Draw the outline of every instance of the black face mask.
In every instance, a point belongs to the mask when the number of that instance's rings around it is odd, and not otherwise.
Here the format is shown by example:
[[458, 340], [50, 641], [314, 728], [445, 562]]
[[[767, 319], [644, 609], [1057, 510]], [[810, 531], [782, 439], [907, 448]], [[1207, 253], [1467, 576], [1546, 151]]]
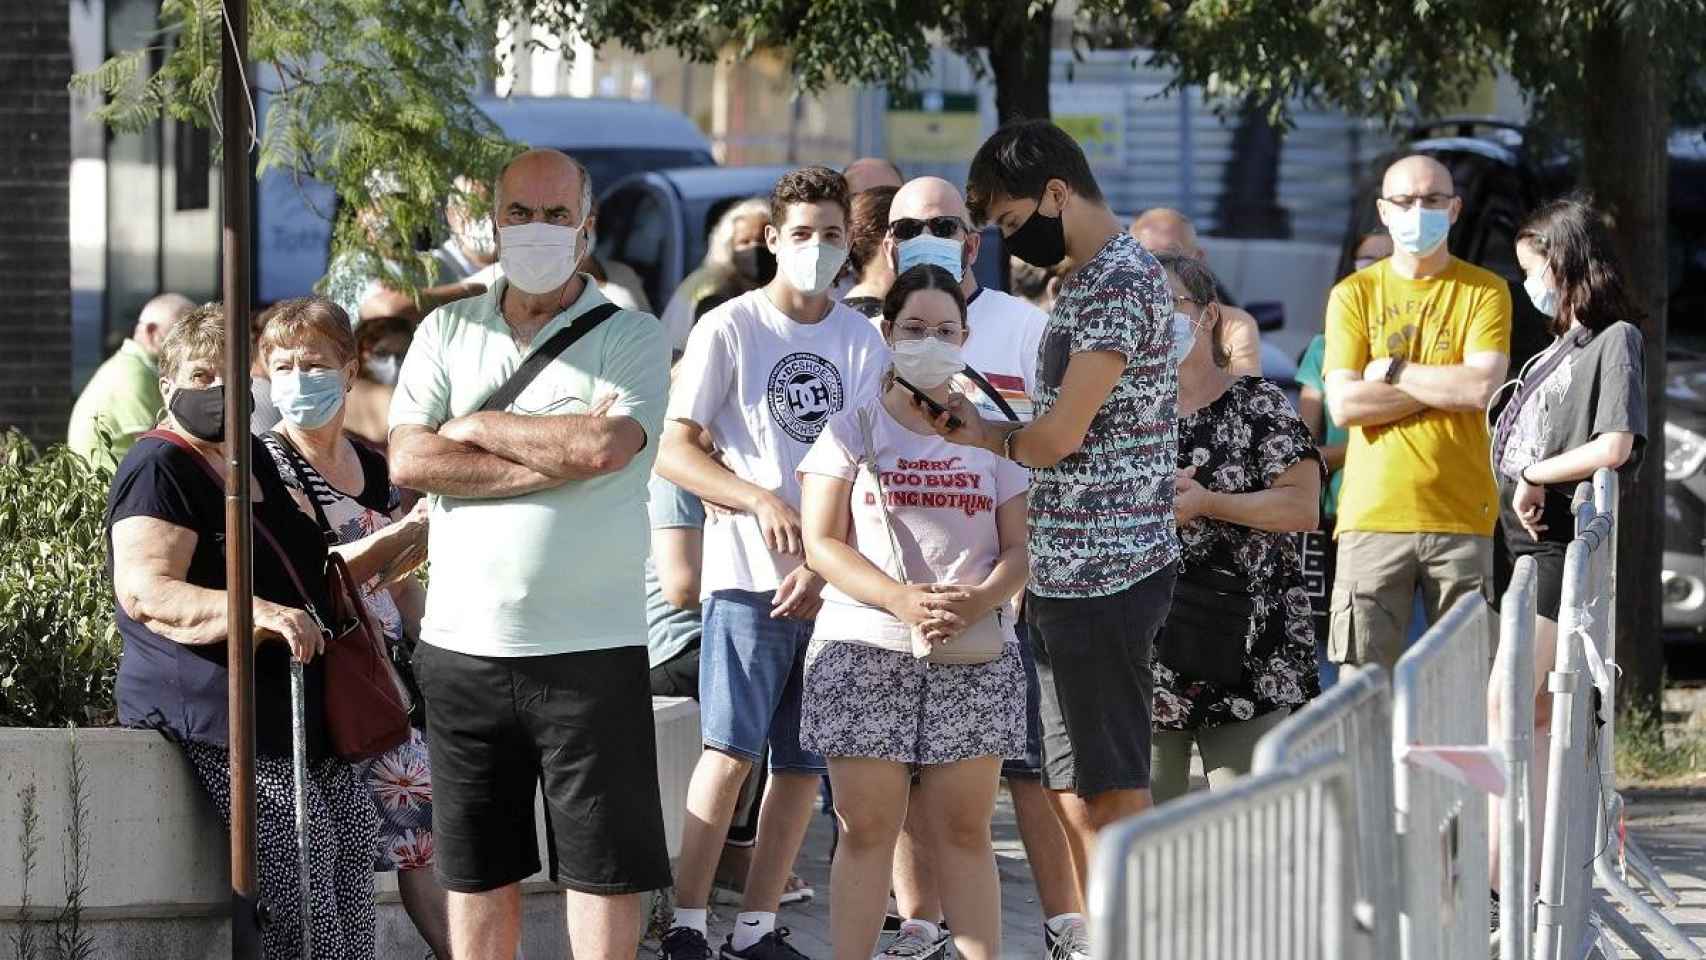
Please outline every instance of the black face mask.
[[1047, 269], [1061, 262], [1066, 257], [1066, 246], [1062, 219], [1059, 215], [1051, 217], [1041, 214], [1040, 197], [1037, 209], [1017, 230], [1003, 240], [1008, 252], [1025, 262], [1039, 268]]
[[167, 407], [176, 424], [193, 437], [208, 443], [218, 443], [223, 441], [225, 433], [225, 389], [223, 384], [201, 389], [181, 387], [174, 390]]
[[756, 287], [767, 285], [774, 278], [777, 268], [775, 255], [763, 244], [736, 250], [733, 254], [732, 261], [734, 272], [744, 281]]

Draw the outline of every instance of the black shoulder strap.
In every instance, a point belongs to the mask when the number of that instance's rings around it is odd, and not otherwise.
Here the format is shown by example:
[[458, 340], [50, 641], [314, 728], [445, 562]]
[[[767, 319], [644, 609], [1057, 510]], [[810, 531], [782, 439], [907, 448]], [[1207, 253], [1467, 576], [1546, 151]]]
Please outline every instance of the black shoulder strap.
[[983, 375], [967, 364], [963, 372], [966, 377], [974, 382], [1011, 422], [1020, 422], [1020, 418], [1001, 394]]
[[591, 309], [580, 315], [567, 327], [557, 333], [526, 359], [510, 378], [479, 407], [480, 412], [504, 411], [549, 364], [576, 342], [622, 308], [612, 303], [605, 303]]
[[268, 437], [280, 444], [301, 488], [302, 494], [313, 507], [317, 523], [328, 545], [337, 545], [337, 537], [326, 516], [310, 481], [303, 467], [305, 460], [301, 454], [281, 431], [276, 430], [269, 433]]

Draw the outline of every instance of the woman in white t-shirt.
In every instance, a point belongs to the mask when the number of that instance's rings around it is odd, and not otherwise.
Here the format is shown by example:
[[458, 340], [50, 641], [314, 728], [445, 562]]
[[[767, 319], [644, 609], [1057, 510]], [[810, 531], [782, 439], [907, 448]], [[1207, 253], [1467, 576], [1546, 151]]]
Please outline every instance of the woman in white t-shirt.
[[[1000, 955], [999, 886], [989, 833], [1002, 758], [1022, 756], [1025, 743], [1025, 681], [1007, 606], [1027, 581], [1025, 469], [986, 451], [950, 444], [937, 435], [899, 377], [939, 401], [947, 400], [967, 332], [965, 303], [957, 281], [938, 266], [918, 266], [901, 275], [884, 300], [882, 330], [895, 355], [882, 392], [855, 402], [833, 418], [800, 465], [806, 562], [828, 582], [807, 656], [801, 727], [802, 746], [827, 756], [840, 831], [832, 873], [832, 932], [836, 960], [867, 960], [874, 950], [882, 922], [894, 849], [908, 806], [913, 770], [920, 770], [919, 802], [926, 804], [936, 870], [955, 881], [943, 885], [942, 898], [958, 951], [968, 960], [993, 960]], [[988, 633], [998, 617], [1006, 640], [995, 659], [974, 665], [937, 663], [914, 655]]]

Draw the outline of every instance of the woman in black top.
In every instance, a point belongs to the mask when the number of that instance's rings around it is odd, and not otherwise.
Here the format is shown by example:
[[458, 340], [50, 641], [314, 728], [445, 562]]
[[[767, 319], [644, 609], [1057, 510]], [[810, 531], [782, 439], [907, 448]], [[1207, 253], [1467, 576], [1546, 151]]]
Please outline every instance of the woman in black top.
[[[140, 438], [119, 467], [109, 494], [107, 523], [118, 627], [124, 646], [116, 690], [121, 723], [160, 730], [183, 748], [201, 784], [228, 823], [230, 818], [223, 485], [226, 467], [219, 448], [225, 434], [220, 364], [225, 348], [222, 309], [211, 304], [180, 319], [164, 342], [160, 358], [161, 386], [168, 414], [159, 435]], [[350, 767], [330, 753], [324, 726], [323, 638], [277, 553], [257, 531], [253, 553], [255, 637], [255, 697], [257, 866], [261, 898], [271, 918], [261, 937], [268, 960], [303, 956], [291, 757], [290, 662], [293, 656], [305, 662], [309, 812], [315, 957], [372, 958], [375, 948], [372, 866], [378, 825], [373, 806]], [[273, 534], [306, 587], [315, 609], [330, 609], [323, 573], [327, 547], [316, 525], [297, 509], [260, 442], [252, 439], [253, 522]]]
[[863, 191], [852, 198], [849, 231], [848, 268], [854, 273], [855, 285], [842, 297], [842, 302], [874, 321], [881, 319], [884, 299], [895, 278], [894, 262], [883, 252], [882, 244], [887, 234], [890, 208], [898, 187], [880, 186]]
[[[1609, 236], [1599, 213], [1583, 200], [1572, 198], [1551, 203], [1533, 213], [1517, 233], [1516, 254], [1526, 276], [1525, 289], [1537, 309], [1550, 318], [1554, 342], [1525, 366], [1493, 433], [1492, 462], [1501, 486], [1501, 525], [1510, 557], [1533, 556], [1537, 567], [1537, 607], [1534, 658], [1535, 701], [1534, 765], [1531, 772], [1532, 810], [1542, 810], [1549, 757], [1551, 697], [1543, 681], [1554, 662], [1565, 550], [1575, 531], [1570, 503], [1575, 486], [1602, 468], [1618, 469], [1626, 482], [1631, 479], [1645, 447], [1644, 339], [1635, 323], [1640, 316], [1619, 275]], [[1491, 729], [1500, 729], [1505, 648], [1500, 649], [1488, 697]], [[1496, 806], [1491, 827], [1493, 876], [1498, 874], [1499, 828]], [[1531, 818], [1538, 853], [1539, 818]]]

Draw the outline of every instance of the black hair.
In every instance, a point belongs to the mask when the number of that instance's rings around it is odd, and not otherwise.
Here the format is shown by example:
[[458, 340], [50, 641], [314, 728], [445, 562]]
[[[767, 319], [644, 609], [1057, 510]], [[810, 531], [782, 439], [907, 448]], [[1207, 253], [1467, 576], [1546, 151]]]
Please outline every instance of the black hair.
[[1064, 131], [1047, 120], [1027, 120], [1010, 123], [997, 130], [979, 149], [971, 162], [965, 191], [968, 210], [977, 225], [987, 224], [989, 206], [1004, 198], [1040, 199], [1048, 182], [1057, 179], [1062, 181], [1077, 195], [1099, 203], [1104, 197], [1091, 172], [1086, 156], [1076, 141]]
[[1517, 232], [1516, 244], [1527, 242], [1544, 257], [1558, 290], [1558, 308], [1550, 324], [1554, 335], [1565, 333], [1573, 320], [1595, 334], [1620, 321], [1639, 322], [1643, 314], [1624, 283], [1604, 218], [1585, 194], [1576, 194], [1541, 206], [1527, 218]]
[[928, 263], [912, 267], [899, 275], [884, 298], [882, 314], [885, 323], [891, 324], [895, 322], [909, 297], [916, 292], [934, 290], [945, 292], [954, 300], [962, 321], [966, 318], [967, 307], [965, 297], [959, 282], [943, 268]]

